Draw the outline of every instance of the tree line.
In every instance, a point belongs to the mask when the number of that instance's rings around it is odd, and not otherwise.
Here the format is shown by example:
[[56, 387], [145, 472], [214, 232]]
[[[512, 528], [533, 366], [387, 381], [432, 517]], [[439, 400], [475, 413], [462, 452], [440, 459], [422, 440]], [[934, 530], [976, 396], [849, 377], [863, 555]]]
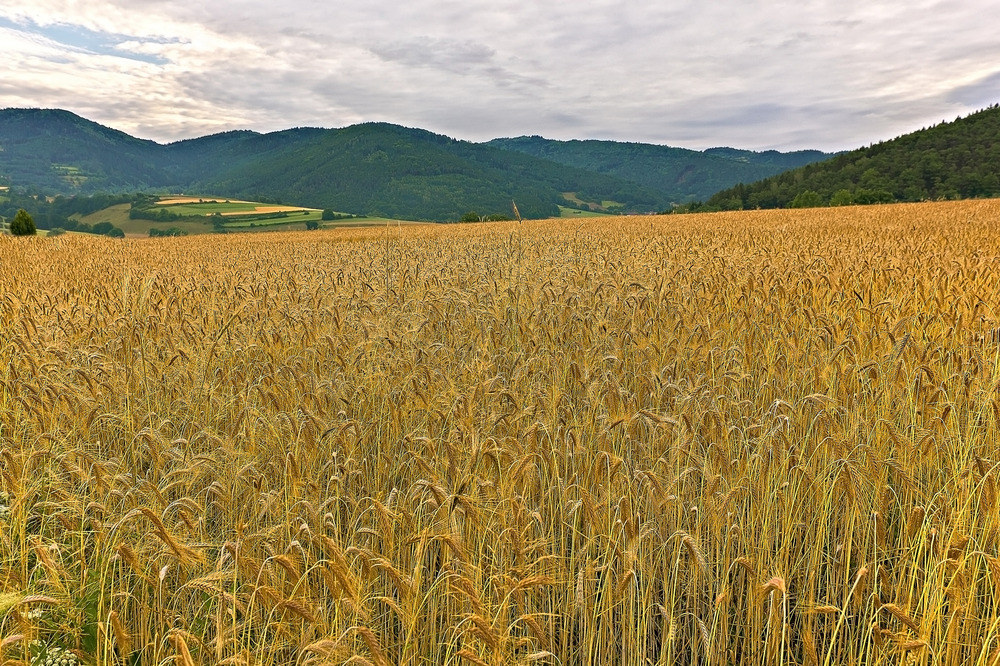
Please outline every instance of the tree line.
[[21, 229], [26, 222], [25, 216], [31, 219], [31, 227], [35, 230], [51, 230], [58, 229], [118, 237], [124, 237], [124, 231], [109, 222], [99, 222], [93, 225], [76, 220], [73, 216], [85, 216], [117, 204], [130, 202], [135, 195], [113, 194], [105, 194], [47, 197], [37, 192], [20, 190], [13, 188], [0, 195], [0, 218], [10, 220], [11, 234], [15, 233], [15, 222], [20, 217], [17, 228]]

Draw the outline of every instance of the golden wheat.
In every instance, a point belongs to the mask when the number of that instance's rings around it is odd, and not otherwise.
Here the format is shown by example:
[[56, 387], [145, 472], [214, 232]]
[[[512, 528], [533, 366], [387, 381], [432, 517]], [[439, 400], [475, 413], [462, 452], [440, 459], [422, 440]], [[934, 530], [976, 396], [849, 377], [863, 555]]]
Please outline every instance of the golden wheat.
[[0, 650], [5, 661], [32, 665], [56, 654], [86, 663], [355, 664], [990, 664], [1000, 655], [1000, 525], [997, 501], [1000, 411], [1000, 247], [995, 228], [1000, 202], [976, 202], [674, 216], [121, 241], [80, 236], [0, 240]]

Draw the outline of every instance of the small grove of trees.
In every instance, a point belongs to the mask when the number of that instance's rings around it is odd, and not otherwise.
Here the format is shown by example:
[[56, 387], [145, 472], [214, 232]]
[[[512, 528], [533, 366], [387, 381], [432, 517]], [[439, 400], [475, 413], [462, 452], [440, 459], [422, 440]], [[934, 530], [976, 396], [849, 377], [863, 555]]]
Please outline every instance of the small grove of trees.
[[480, 222], [512, 221], [512, 217], [502, 214], [480, 215], [474, 211], [469, 211], [460, 217], [458, 221], [463, 223]]
[[337, 213], [330, 209], [323, 209], [321, 216], [322, 221], [328, 221], [350, 219], [357, 217], [356, 215], [345, 213]]
[[73, 219], [68, 219], [60, 228], [66, 231], [71, 231], [79, 233], [85, 233], [108, 236], [118, 238], [122, 238], [126, 235], [122, 229], [107, 221], [98, 222], [93, 225]]
[[172, 227], [163, 230], [155, 228], [150, 228], [148, 232], [148, 237], [179, 237], [188, 235], [186, 231], [176, 227]]
[[319, 221], [315, 220], [306, 220], [305, 225], [307, 230], [317, 230], [319, 227]]
[[[108, 221], [102, 221], [93, 225], [90, 230], [90, 233], [98, 235], [102, 235], [114, 238], [124, 238], [125, 234], [123, 230], [117, 227]], [[79, 227], [76, 231], [82, 231]]]
[[18, 210], [10, 224], [10, 234], [17, 236], [23, 236], [36, 235], [37, 231], [33, 217], [23, 208]]

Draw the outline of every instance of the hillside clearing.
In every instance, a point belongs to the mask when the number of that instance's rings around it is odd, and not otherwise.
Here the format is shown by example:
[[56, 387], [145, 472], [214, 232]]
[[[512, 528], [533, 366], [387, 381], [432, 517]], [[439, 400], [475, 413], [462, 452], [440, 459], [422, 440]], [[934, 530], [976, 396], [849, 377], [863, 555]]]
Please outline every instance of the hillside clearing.
[[225, 217], [246, 215], [265, 214], [283, 212], [298, 212], [321, 213], [319, 209], [296, 206], [278, 205], [249, 201], [225, 199], [214, 197], [181, 197], [171, 196], [157, 200], [152, 207], [153, 211], [165, 210], [174, 214], [188, 216], [210, 216], [218, 213]]
[[[322, 212], [317, 209], [308, 209], [299, 207], [285, 206], [261, 205], [257, 205], [248, 213], [263, 213], [286, 212]], [[248, 214], [247, 212], [239, 211], [224, 211], [220, 213], [224, 216], [235, 216]]]
[[[174, 196], [161, 197], [157, 202], [160, 206], [167, 206], [185, 204], [212, 202], [216, 202], [218, 198], [211, 198], [191, 196]], [[255, 202], [246, 201], [235, 199], [223, 199], [224, 203], [239, 204], [254, 204]]]
[[560, 213], [560, 217], [565, 218], [590, 217], [601, 217], [606, 215], [598, 212], [581, 210], [564, 206], [559, 206]]

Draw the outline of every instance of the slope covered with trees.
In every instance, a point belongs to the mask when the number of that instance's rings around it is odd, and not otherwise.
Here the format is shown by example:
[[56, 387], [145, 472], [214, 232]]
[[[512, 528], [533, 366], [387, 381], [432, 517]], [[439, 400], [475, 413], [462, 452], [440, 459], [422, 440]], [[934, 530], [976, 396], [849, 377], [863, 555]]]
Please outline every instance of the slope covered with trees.
[[0, 176], [14, 185], [26, 186], [52, 193], [63, 193], [134, 190], [161, 184], [170, 179], [162, 161], [163, 146], [152, 141], [142, 140], [85, 119], [68, 111], [53, 109], [0, 109]]
[[773, 151], [758, 152], [728, 148], [713, 148], [703, 152], [660, 145], [594, 140], [557, 141], [537, 136], [524, 136], [515, 138], [494, 139], [487, 144], [506, 150], [516, 151], [575, 167], [624, 179], [658, 191], [675, 203], [702, 200], [723, 188], [742, 182], [752, 182], [798, 166], [828, 158], [829, 154], [818, 151], [799, 151], [788, 153]]
[[516, 201], [521, 213], [532, 218], [559, 215], [558, 204], [565, 203], [563, 191], [586, 191], [592, 201], [612, 200], [623, 202], [629, 210], [647, 210], [667, 204], [666, 198], [654, 190], [620, 179], [493, 147], [461, 141], [425, 131], [381, 123], [368, 123], [337, 130], [327, 130], [307, 141], [294, 142], [267, 152], [267, 158], [211, 174], [195, 183], [194, 187], [237, 197], [253, 197], [277, 188], [282, 196], [298, 204], [389, 217], [415, 216], [427, 219], [455, 219], [471, 209], [483, 213], [510, 212], [512, 200]]
[[841, 154], [821, 163], [807, 165], [748, 185], [738, 185], [717, 193], [703, 204], [690, 207], [699, 210], [717, 210], [842, 205], [855, 203], [910, 202], [932, 199], [952, 199], [1000, 196], [1000, 106], [995, 105], [969, 116], [901, 136], [895, 139]]

